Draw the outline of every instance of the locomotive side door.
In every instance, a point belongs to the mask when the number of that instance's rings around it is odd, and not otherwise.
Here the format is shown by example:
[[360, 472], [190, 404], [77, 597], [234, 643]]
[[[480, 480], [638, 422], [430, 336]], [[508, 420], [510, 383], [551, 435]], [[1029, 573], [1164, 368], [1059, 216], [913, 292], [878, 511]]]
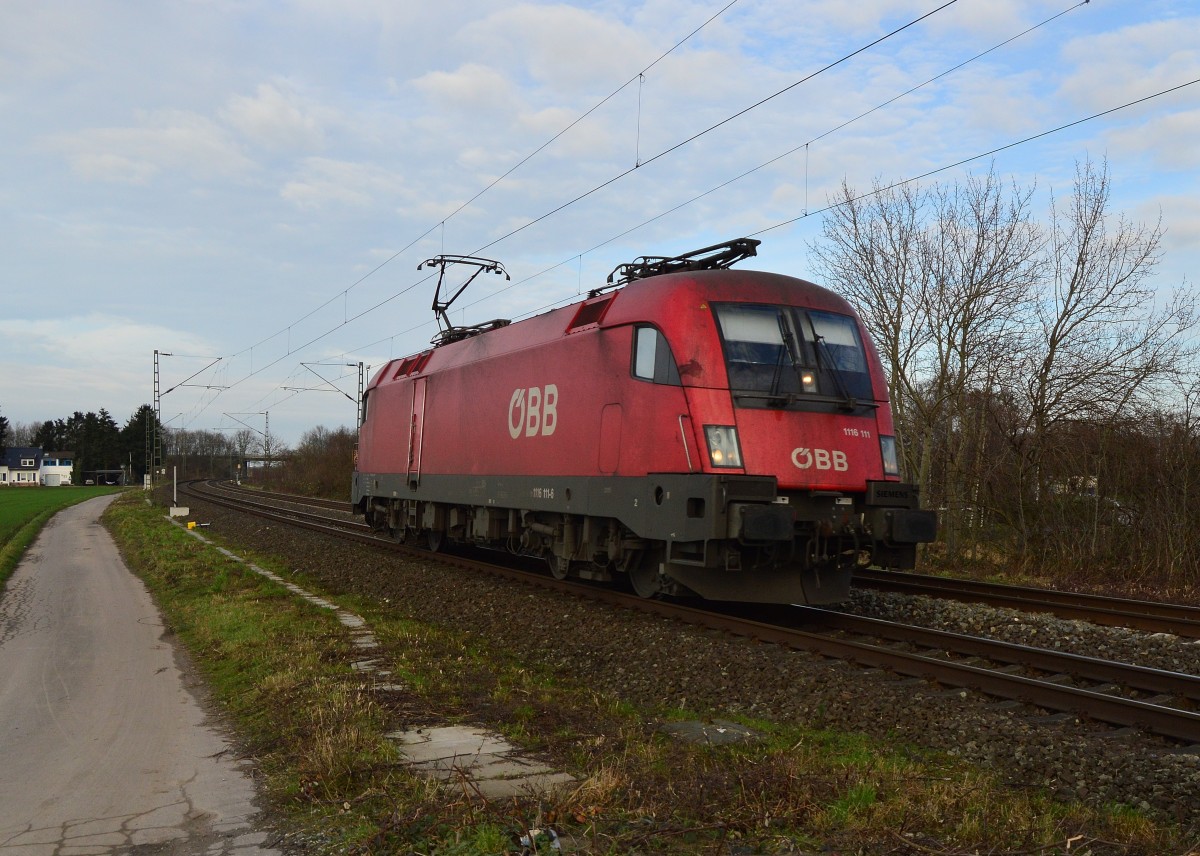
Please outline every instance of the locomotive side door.
[[419, 483], [420, 473], [426, 389], [426, 378], [420, 376], [414, 380], [408, 443], [407, 466], [407, 482], [410, 489], [416, 489]]

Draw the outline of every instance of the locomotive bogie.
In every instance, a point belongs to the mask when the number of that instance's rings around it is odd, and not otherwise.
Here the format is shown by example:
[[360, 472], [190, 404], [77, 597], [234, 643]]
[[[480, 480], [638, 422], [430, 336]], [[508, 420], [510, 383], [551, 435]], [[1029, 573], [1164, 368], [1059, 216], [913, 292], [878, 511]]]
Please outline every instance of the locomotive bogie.
[[918, 508], [915, 488], [899, 483], [890, 410], [880, 362], [848, 303], [812, 283], [772, 274], [722, 270], [664, 275], [385, 365], [370, 382], [365, 398], [352, 500], [375, 529], [434, 546], [453, 540], [545, 559], [554, 576], [606, 580], [624, 576], [640, 594], [696, 594], [710, 599], [831, 604], [846, 598], [853, 569], [869, 563], [912, 568], [917, 544], [934, 538], [934, 517]]

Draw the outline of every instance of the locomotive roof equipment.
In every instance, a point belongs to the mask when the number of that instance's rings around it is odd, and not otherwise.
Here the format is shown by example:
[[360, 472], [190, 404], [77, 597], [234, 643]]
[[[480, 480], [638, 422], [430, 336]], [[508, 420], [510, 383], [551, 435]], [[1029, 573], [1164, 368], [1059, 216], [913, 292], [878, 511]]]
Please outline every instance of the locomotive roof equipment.
[[635, 280], [670, 273], [692, 271], [726, 269], [743, 260], [757, 255], [757, 248], [762, 241], [748, 238], [741, 238], [703, 248], [673, 257], [641, 256], [632, 262], [621, 264], [610, 273], [607, 279], [608, 286], [591, 290], [588, 297], [595, 297], [609, 288], [619, 287]]
[[[423, 261], [417, 268], [418, 271], [426, 267], [439, 267], [439, 274], [432, 305], [440, 330], [430, 342], [436, 346], [460, 340], [508, 325], [509, 319], [497, 319], [477, 325], [455, 327], [450, 320], [447, 310], [479, 274], [486, 272], [504, 276], [506, 280], [511, 281], [511, 277], [499, 261], [475, 257], [456, 255], [440, 255]], [[446, 269], [450, 265], [464, 265], [476, 268], [470, 275], [446, 301], [440, 300]]]

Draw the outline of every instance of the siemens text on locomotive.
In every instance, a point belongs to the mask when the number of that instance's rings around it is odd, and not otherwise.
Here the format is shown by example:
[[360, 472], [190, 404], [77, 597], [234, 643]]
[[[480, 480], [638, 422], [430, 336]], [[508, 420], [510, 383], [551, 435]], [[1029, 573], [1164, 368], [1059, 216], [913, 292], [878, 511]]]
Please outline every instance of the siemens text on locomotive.
[[[437, 549], [448, 540], [546, 558], [554, 575], [604, 581], [625, 578], [640, 595], [693, 594], [712, 599], [788, 603], [831, 603], [845, 599], [856, 566], [914, 567], [917, 544], [935, 538], [935, 514], [918, 508], [917, 489], [901, 482], [883, 367], [861, 323], [847, 301], [810, 281], [729, 267], [754, 253], [759, 241], [742, 239], [673, 258], [643, 257], [614, 271], [609, 284], [578, 303], [512, 324], [503, 321], [443, 331], [429, 350], [389, 362], [373, 376], [365, 392], [352, 496], [355, 507], [375, 529]], [[503, 272], [490, 260], [442, 256], [425, 263], [442, 267], [461, 261], [482, 271]]]

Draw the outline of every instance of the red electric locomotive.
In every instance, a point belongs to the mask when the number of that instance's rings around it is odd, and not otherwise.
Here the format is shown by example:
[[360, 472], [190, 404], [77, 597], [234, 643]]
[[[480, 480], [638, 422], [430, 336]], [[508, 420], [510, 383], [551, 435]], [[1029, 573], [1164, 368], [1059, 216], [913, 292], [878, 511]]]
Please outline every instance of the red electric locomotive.
[[[917, 544], [935, 538], [936, 516], [918, 508], [916, 487], [900, 482], [887, 388], [878, 357], [848, 302], [811, 282], [776, 274], [728, 269], [754, 253], [759, 241], [743, 239], [672, 258], [645, 257], [615, 270], [609, 284], [579, 303], [510, 325], [503, 321], [443, 331], [431, 349], [387, 364], [372, 378], [364, 397], [352, 502], [376, 529], [438, 549], [446, 539], [547, 558], [554, 576], [606, 580], [625, 576], [640, 595], [693, 594], [712, 599], [788, 603], [833, 603], [846, 598], [853, 569], [864, 565], [913, 568]], [[441, 256], [425, 264], [467, 262], [482, 271], [504, 272], [491, 260]], [[441, 319], [448, 305], [434, 300]]]

